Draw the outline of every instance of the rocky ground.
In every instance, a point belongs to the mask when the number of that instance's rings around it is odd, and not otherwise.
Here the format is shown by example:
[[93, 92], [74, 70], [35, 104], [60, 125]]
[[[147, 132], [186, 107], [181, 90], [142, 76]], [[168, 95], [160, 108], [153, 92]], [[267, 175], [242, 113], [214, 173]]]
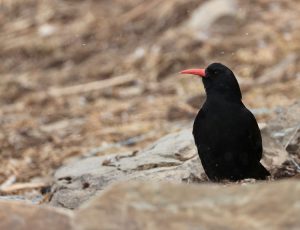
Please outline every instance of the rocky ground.
[[[17, 218], [21, 227], [37, 229], [49, 217], [48, 229], [69, 229], [75, 227], [79, 229], [95, 229], [95, 221], [85, 222], [94, 215], [101, 216], [99, 220], [110, 221], [95, 205], [110, 211], [111, 217], [122, 216], [119, 222], [104, 224], [109, 229], [120, 229], [124, 225], [134, 229], [160, 229], [170, 228], [174, 229], [193, 228], [201, 221], [203, 228], [222, 228], [226, 225], [237, 226], [243, 223], [250, 229], [289, 229], [300, 225], [294, 214], [299, 211], [297, 201], [300, 155], [299, 149], [300, 103], [299, 51], [300, 47], [300, 5], [297, 0], [268, 1], [264, 0], [247, 1], [224, 0], [161, 0], [63, 1], [13, 0], [0, 2], [0, 218], [6, 220], [0, 223], [0, 229], [12, 229]], [[206, 178], [196, 154], [190, 130], [191, 123], [205, 97], [201, 81], [192, 77], [183, 77], [176, 74], [182, 69], [193, 67], [204, 67], [215, 61], [222, 62], [230, 67], [237, 75], [243, 92], [243, 101], [254, 113], [260, 123], [264, 144], [263, 164], [272, 172], [269, 182], [243, 181], [236, 185], [226, 182], [220, 185], [212, 185]], [[234, 212], [220, 214], [217, 210], [230, 204], [230, 210], [240, 209], [242, 204], [248, 204], [253, 192], [262, 191], [240, 218], [234, 218]], [[224, 216], [224, 225], [212, 225], [215, 221], [211, 217]], [[262, 212], [256, 210], [267, 210], [276, 214], [262, 218]], [[162, 223], [162, 217], [178, 219], [173, 223]], [[48, 206], [58, 206], [79, 211], [71, 212]], [[162, 191], [176, 191], [173, 197], [169, 197]], [[201, 194], [193, 207], [191, 203], [196, 194]], [[274, 201], [274, 189], [277, 197], [285, 201], [280, 203]], [[25, 212], [32, 203], [46, 206], [30, 206], [31, 213]], [[205, 192], [212, 188], [219, 190], [211, 194]], [[142, 217], [137, 210], [144, 210], [147, 215]], [[133, 196], [117, 193], [121, 189]], [[82, 204], [89, 200], [86, 211]], [[155, 215], [158, 209], [164, 215], [160, 216]], [[156, 183], [149, 185], [144, 182], [150, 180]], [[222, 203], [223, 198], [229, 200], [229, 204]], [[202, 209], [207, 211], [207, 216], [202, 216]], [[80, 217], [84, 211], [89, 216]], [[165, 182], [172, 182], [178, 185], [170, 185]], [[194, 186], [186, 183], [202, 184]], [[146, 221], [148, 216], [153, 222]]]
[[235, 185], [228, 187], [213, 185], [183, 185], [169, 184], [165, 182], [156, 183], [150, 182], [124, 182], [109, 188], [103, 195], [92, 200], [75, 212], [40, 206], [34, 206], [23, 203], [11, 203], [0, 201], [1, 229], [14, 229], [75, 230], [87, 230], [108, 229], [112, 230], [131, 229], [135, 230], [144, 229], [149, 230], [156, 229], [160, 230], [167, 229], [233, 229], [258, 230], [262, 229], [271, 230], [282, 230], [299, 229], [300, 224], [299, 217], [299, 199], [300, 185], [298, 181], [291, 180], [243, 186]]
[[187, 127], [178, 132], [165, 136], [143, 150], [107, 156], [76, 158], [55, 172], [55, 182], [48, 194], [48, 202], [43, 205], [33, 205], [33, 200], [25, 199], [28, 203], [13, 200], [10, 196], [5, 200], [0, 199], [0, 228], [5, 229], [45, 229], [71, 229], [75, 230], [110, 229], [198, 229], [279, 229], [298, 229], [300, 225], [299, 215], [300, 169], [298, 164], [300, 153], [300, 101], [289, 107], [278, 110], [276, 118], [267, 124], [260, 124], [263, 138], [264, 152], [262, 162], [272, 175], [269, 180], [260, 182], [248, 179], [234, 183], [226, 181], [219, 183], [210, 183], [206, 177], [196, 152], [191, 133], [191, 128]]
[[[175, 183], [209, 183], [200, 162], [194, 143], [190, 128], [183, 128], [182, 131], [167, 135], [145, 149], [137, 152], [132, 152], [99, 157], [90, 157], [72, 162], [56, 171], [55, 176], [55, 181], [50, 200], [50, 204], [57, 206], [74, 209], [93, 196], [98, 193], [102, 193], [105, 188], [112, 183], [131, 180], [154, 181], [167, 181]], [[264, 150], [262, 162], [272, 175], [270, 182], [275, 180], [294, 177], [299, 179], [300, 173], [300, 168], [297, 164], [300, 159], [300, 101], [292, 106], [279, 112], [276, 119], [263, 127], [262, 131]], [[240, 183], [255, 183], [255, 180], [237, 182]], [[225, 181], [224, 184], [232, 184]]]

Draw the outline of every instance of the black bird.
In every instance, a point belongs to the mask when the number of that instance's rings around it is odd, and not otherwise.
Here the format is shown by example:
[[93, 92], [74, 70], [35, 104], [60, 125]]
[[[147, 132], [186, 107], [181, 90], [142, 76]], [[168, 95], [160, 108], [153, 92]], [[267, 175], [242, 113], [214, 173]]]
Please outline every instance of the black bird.
[[213, 181], [228, 180], [235, 181], [249, 178], [253, 178], [262, 180], [271, 175], [260, 162], [263, 150], [261, 134], [256, 120], [254, 116], [245, 106], [241, 101], [242, 97], [238, 82], [233, 73], [228, 67], [219, 63], [213, 63], [205, 69], [191, 69], [182, 71], [181, 74], [191, 74], [201, 76], [206, 92], [206, 101], [198, 113], [194, 122], [193, 129], [193, 135], [203, 167], [209, 179]]

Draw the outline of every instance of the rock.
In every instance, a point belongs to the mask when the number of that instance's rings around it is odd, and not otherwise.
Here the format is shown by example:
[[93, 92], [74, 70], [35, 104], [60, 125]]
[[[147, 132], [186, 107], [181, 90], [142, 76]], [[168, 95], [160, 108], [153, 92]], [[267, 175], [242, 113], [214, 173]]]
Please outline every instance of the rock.
[[[52, 190], [53, 194], [50, 204], [67, 208], [74, 209], [88, 200], [97, 193], [101, 193], [107, 186], [114, 182], [133, 180], [141, 180], [170, 181], [175, 183], [190, 182], [203, 182], [207, 180], [197, 154], [190, 128], [186, 128], [180, 132], [168, 135], [162, 138], [147, 148], [137, 153], [126, 153], [107, 156], [86, 158], [69, 164], [60, 168], [55, 174], [55, 183]], [[293, 169], [287, 174], [285, 174], [287, 167], [281, 167], [290, 159], [284, 144], [288, 141], [284, 141], [285, 137], [276, 138], [276, 133], [282, 132], [286, 135], [290, 135], [290, 132], [285, 132], [286, 129], [293, 129], [297, 123], [296, 115], [286, 114], [287, 112], [283, 109], [285, 116], [293, 116], [295, 117], [279, 122], [272, 122], [262, 128], [263, 143], [264, 149], [262, 163], [270, 170], [272, 175], [278, 178], [295, 175], [297, 172]], [[295, 108], [292, 112], [296, 113]], [[277, 116], [281, 117], [281, 113]], [[293, 136], [289, 136], [288, 140]], [[279, 173], [278, 169], [282, 170]]]
[[291, 154], [294, 155], [298, 155], [296, 156], [300, 157], [300, 129], [299, 127], [296, 131], [295, 129], [294, 135], [292, 136], [287, 144], [286, 150]]
[[138, 179], [142, 180], [171, 181], [175, 182], [190, 181], [202, 181], [206, 179], [199, 159], [196, 152], [192, 135], [191, 129], [186, 129], [177, 133], [168, 135], [159, 140], [141, 152], [130, 154], [116, 154], [109, 157], [105, 156], [101, 157], [90, 157], [70, 164], [59, 169], [55, 174], [55, 184], [52, 189], [54, 193], [51, 201], [51, 205], [64, 207], [72, 209], [76, 208], [82, 203], [86, 201], [97, 192], [102, 190], [113, 182]]
[[290, 106], [284, 109], [284, 108], [277, 109], [277, 117], [269, 123], [265, 130], [271, 138], [277, 142], [277, 147], [273, 148], [273, 152], [278, 151], [282, 145], [282, 149], [279, 151], [284, 151], [288, 153], [285, 161], [279, 169], [274, 170], [273, 174], [275, 178], [279, 178], [288, 177], [294, 176], [300, 173], [300, 168], [299, 164], [300, 160], [300, 100]]
[[77, 211], [75, 215], [74, 222], [75, 230], [82, 230], [87, 229], [92, 230], [101, 228], [113, 230], [122, 229], [154, 229], [158, 230], [173, 229], [241, 229], [250, 230], [261, 229], [269, 230], [300, 229], [300, 223], [299, 215], [300, 209], [299, 195], [300, 191], [300, 185], [299, 181], [288, 180], [284, 181], [269, 183], [262, 183], [240, 186], [242, 185], [231, 185], [227, 186], [210, 184], [194, 185], [190, 185], [149, 182], [145, 183], [137, 182], [127, 182], [116, 185], [109, 189], [100, 196], [93, 199]]
[[284, 147], [279, 141], [272, 137], [272, 134], [267, 125], [267, 127], [261, 130], [263, 142], [263, 148], [264, 152], [263, 153], [262, 164], [269, 170], [275, 170], [285, 162], [288, 158], [288, 154]]
[[297, 135], [297, 131], [299, 130], [300, 126], [300, 101], [299, 101], [289, 106], [291, 107], [283, 108], [278, 108], [277, 111], [277, 117], [269, 123], [269, 130], [271, 134], [272, 132], [272, 137], [276, 138], [282, 145], [287, 147], [288, 146], [290, 141], [292, 141], [293, 137]]
[[55, 209], [50, 207], [47, 207], [32, 205], [26, 203], [14, 201], [14, 202], [10, 201], [10, 202], [0, 200], [0, 230], [29, 230], [33, 229], [54, 230], [71, 230], [71, 213], [66, 210]]

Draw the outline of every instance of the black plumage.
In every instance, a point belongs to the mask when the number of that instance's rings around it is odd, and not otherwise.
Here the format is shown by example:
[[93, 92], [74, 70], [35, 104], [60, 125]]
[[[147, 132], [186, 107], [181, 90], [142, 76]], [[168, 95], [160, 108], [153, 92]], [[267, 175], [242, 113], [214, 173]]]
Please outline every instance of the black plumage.
[[204, 104], [198, 113], [194, 122], [193, 129], [193, 135], [203, 167], [209, 179], [215, 181], [226, 179], [234, 181], [247, 178], [266, 179], [270, 174], [260, 162], [263, 150], [261, 134], [258, 125], [254, 116], [245, 106], [241, 101], [242, 97], [239, 85], [232, 71], [225, 66], [219, 63], [213, 63], [204, 70], [200, 69], [188, 70], [181, 72], [203, 76], [202, 80], [204, 85], [207, 97]]

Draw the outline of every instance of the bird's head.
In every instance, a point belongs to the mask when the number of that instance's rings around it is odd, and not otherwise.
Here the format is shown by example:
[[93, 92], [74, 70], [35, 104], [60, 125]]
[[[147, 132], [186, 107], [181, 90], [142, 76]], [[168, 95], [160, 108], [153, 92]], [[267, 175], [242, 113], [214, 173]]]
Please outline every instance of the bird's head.
[[207, 96], [214, 95], [223, 95], [223, 96], [232, 98], [236, 99], [240, 99], [242, 98], [240, 89], [236, 78], [233, 73], [229, 68], [222, 64], [218, 63], [212, 63], [205, 69], [190, 69], [184, 70], [179, 73], [184, 74], [189, 74], [196, 75], [202, 78], [203, 83], [207, 94]]

